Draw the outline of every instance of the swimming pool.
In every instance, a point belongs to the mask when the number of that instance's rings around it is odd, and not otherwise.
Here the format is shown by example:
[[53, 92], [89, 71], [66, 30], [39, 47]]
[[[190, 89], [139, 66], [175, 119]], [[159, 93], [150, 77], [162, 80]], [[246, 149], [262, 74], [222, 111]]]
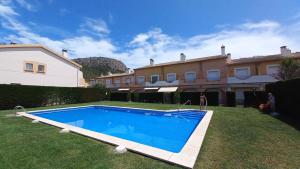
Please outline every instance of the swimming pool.
[[[172, 162], [171, 157], [174, 154], [180, 154], [195, 131], [203, 119], [208, 114], [204, 112], [196, 110], [181, 110], [165, 111], [142, 109], [107, 106], [90, 105], [92, 106], [89, 106], [69, 108], [38, 111], [23, 114], [23, 115], [36, 120], [63, 128], [69, 128], [70, 130], [81, 134], [91, 132], [94, 136], [96, 132], [97, 139], [118, 145], [123, 145], [131, 150], [155, 157], [155, 150], [158, 153], [167, 154], [168, 157], [164, 158], [160, 158]], [[146, 149], [151, 150], [150, 154], [144, 151]], [[110, 137], [106, 139], [100, 137], [106, 137]], [[144, 150], [139, 150], [138, 146]], [[176, 164], [176, 159], [172, 161]], [[202, 141], [199, 143], [201, 147]], [[196, 154], [197, 157], [199, 151]], [[207, 125], [205, 129], [206, 132]], [[157, 156], [162, 156], [161, 154]]]
[[140, 110], [125, 108], [120, 108], [100, 106], [93, 106], [89, 107], [61, 110], [56, 110], [33, 113], [34, 115], [59, 122], [90, 130], [136, 142], [176, 153], [180, 151], [193, 131], [206, 113], [194, 110], [184, 111], [177, 111], [166, 113], [161, 111], [145, 110]]

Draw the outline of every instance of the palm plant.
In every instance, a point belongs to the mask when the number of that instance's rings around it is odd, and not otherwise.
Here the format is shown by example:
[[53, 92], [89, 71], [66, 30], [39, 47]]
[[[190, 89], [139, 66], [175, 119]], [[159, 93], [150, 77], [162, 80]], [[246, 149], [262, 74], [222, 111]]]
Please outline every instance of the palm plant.
[[286, 58], [281, 62], [279, 74], [278, 76], [279, 80], [288, 80], [293, 79], [299, 77], [300, 77], [300, 63], [294, 59], [290, 58]]

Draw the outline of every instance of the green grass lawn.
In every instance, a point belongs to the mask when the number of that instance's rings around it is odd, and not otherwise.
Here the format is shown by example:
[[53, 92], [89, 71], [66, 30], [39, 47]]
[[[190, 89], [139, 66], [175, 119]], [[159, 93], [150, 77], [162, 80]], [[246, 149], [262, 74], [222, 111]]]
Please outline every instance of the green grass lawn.
[[[268, 168], [272, 169], [277, 168], [286, 168], [295, 169], [300, 167], [300, 132], [287, 124], [268, 115], [261, 113], [255, 109], [251, 108], [240, 108], [210, 107], [214, 112], [213, 116], [204, 140], [201, 150], [194, 168]], [[25, 168], [31, 169], [64, 168], [68, 169], [72, 168], [115, 168], [119, 169], [134, 168], [180, 168], [180, 167], [163, 162], [130, 152], [121, 155], [113, 153], [114, 146], [103, 143], [74, 133], [60, 134], [58, 128], [43, 124], [32, 124], [31, 120], [21, 117], [6, 117], [6, 114], [12, 113], [13, 110], [0, 111], [0, 168], [6, 169]], [[177, 109], [177, 105], [150, 104], [142, 103], [107, 102], [88, 103], [91, 104], [100, 104], [157, 109]], [[42, 107], [29, 110], [45, 109], [50, 107]], [[55, 106], [58, 107], [75, 106], [73, 105]], [[193, 107], [185, 106], [188, 108], [199, 108]], [[85, 104], [76, 104], [79, 105], [87, 105]]]

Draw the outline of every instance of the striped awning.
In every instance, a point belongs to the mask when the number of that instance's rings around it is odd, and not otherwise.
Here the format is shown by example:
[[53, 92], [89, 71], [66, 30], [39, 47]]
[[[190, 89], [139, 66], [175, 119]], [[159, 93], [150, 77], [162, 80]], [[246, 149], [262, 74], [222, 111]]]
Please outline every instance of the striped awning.
[[160, 92], [166, 92], [164, 93], [176, 92], [178, 88], [179, 87], [162, 87], [157, 91]]

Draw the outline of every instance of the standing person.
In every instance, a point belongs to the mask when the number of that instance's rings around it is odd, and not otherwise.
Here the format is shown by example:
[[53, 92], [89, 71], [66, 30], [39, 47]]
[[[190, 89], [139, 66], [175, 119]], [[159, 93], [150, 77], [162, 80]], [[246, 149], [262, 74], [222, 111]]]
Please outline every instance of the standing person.
[[268, 93], [268, 103], [266, 103], [270, 106], [271, 112], [271, 114], [275, 114], [273, 113], [278, 114], [276, 113], [275, 112], [275, 98], [272, 93]]
[[200, 97], [200, 110], [203, 110], [206, 105], [206, 100], [207, 100], [205, 95], [201, 92]]

